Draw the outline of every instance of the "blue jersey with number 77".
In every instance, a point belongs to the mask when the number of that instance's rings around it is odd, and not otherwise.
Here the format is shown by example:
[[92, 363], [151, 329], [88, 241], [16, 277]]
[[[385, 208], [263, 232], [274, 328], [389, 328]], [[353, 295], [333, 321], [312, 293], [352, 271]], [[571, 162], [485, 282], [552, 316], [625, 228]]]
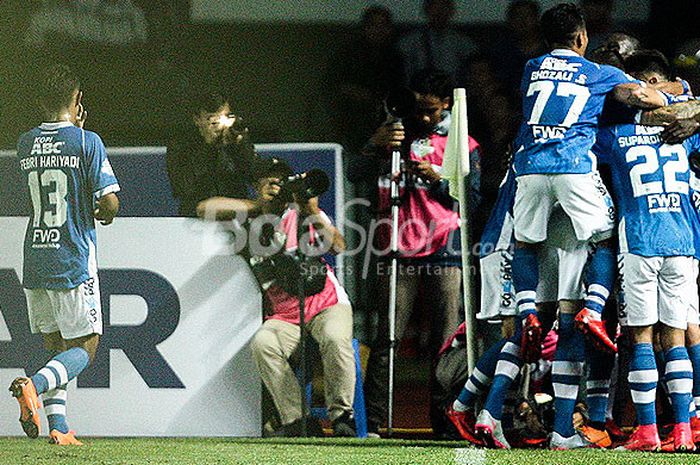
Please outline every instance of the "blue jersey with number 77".
[[518, 176], [530, 174], [574, 174], [589, 173], [593, 168], [593, 159], [590, 150], [595, 142], [598, 122], [607, 94], [616, 86], [623, 83], [638, 82], [615, 67], [593, 63], [570, 50], [558, 49], [530, 61], [525, 66], [521, 87], [523, 98], [523, 119], [516, 142], [516, 152], [514, 157], [515, 169]]
[[32, 209], [24, 241], [24, 255], [23, 284], [25, 288], [70, 289], [76, 287], [96, 274], [96, 242], [94, 212], [96, 199], [119, 190], [117, 181], [107, 157], [103, 142], [97, 134], [77, 127], [69, 122], [45, 123], [20, 136], [17, 147], [19, 164], [30, 193]]

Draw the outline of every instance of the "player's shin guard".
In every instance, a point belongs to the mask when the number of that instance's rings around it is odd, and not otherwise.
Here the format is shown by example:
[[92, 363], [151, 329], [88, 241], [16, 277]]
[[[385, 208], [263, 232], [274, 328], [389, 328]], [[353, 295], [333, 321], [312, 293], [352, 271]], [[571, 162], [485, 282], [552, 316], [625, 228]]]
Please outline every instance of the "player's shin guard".
[[506, 395], [513, 381], [519, 373], [522, 362], [520, 357], [519, 333], [508, 340], [504, 345], [499, 355], [498, 362], [496, 366], [494, 378], [484, 407], [491, 415], [494, 419], [499, 420], [502, 418], [503, 406]]
[[495, 372], [498, 361], [499, 355], [506, 342], [506, 338], [503, 338], [488, 349], [478, 361], [474, 370], [454, 403], [453, 408], [457, 411], [463, 411], [469, 408], [473, 407], [475, 401], [481, 394], [487, 390], [490, 385]]
[[584, 349], [584, 341], [575, 331], [573, 314], [561, 313], [560, 317], [559, 338], [552, 369], [552, 380], [555, 397], [554, 409], [555, 409], [554, 431], [564, 438], [572, 437], [575, 433], [572, 420], [578, 393], [579, 385], [583, 371]]
[[615, 361], [614, 354], [598, 351], [588, 342], [586, 345], [586, 360], [588, 368], [587, 391], [587, 405], [589, 417], [592, 425], [598, 429], [604, 429], [610, 391], [611, 377]]
[[89, 355], [84, 349], [77, 347], [67, 350], [57, 355], [51, 360], [31, 378], [36, 388], [37, 394], [42, 394], [49, 390], [65, 385], [71, 380], [80, 374], [89, 364]]
[[43, 395], [43, 403], [49, 426], [49, 431], [55, 430], [61, 433], [66, 434], [70, 431], [69, 430], [66, 420], [66, 406], [67, 394], [66, 387], [65, 385], [46, 391]]
[[693, 388], [692, 393], [696, 409], [696, 415], [700, 417], [700, 344], [692, 346], [688, 348], [688, 354], [692, 365], [693, 371]]
[[617, 270], [616, 267], [616, 257], [615, 252], [612, 247], [602, 244], [598, 244], [590, 260], [587, 276], [588, 285], [586, 295], [584, 302], [584, 307], [595, 312], [594, 315], [599, 317], [602, 313], [603, 309], [612, 289]]
[[639, 343], [634, 345], [629, 371], [628, 377], [632, 398], [634, 403], [637, 416], [637, 420], [640, 425], [655, 425], [656, 421], [655, 402], [658, 377], [652, 344], [648, 343]]
[[668, 350], [665, 354], [666, 361], [665, 378], [671, 401], [674, 413], [675, 423], [687, 423], [690, 421], [689, 414], [689, 406], [692, 401], [693, 375], [692, 366], [688, 356], [687, 349], [683, 346], [678, 346]]

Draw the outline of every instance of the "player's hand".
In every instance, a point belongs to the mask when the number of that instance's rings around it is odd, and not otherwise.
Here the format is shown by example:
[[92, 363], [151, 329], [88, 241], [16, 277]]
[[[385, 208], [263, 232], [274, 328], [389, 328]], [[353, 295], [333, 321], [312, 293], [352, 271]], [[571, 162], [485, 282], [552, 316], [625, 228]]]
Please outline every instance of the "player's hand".
[[431, 163], [427, 160], [423, 160], [414, 165], [411, 169], [412, 172], [424, 180], [429, 183], [433, 183], [439, 181], [441, 178], [440, 174], [436, 172], [433, 168]]
[[264, 178], [259, 180], [258, 188], [257, 189], [260, 196], [260, 199], [266, 202], [270, 202], [279, 196], [281, 190], [279, 178]]
[[678, 119], [668, 125], [662, 133], [661, 137], [664, 142], [668, 144], [679, 144], [692, 135], [700, 129], [700, 123], [692, 118], [686, 118], [682, 119]]
[[75, 119], [74, 123], [78, 128], [83, 128], [88, 115], [87, 111], [84, 107], [82, 103], [82, 90], [78, 96], [78, 108]]
[[294, 196], [295, 202], [299, 205], [301, 213], [305, 216], [309, 216], [316, 215], [320, 213], [320, 209], [318, 203], [318, 197], [314, 197], [309, 199], [301, 198], [295, 194]]
[[106, 209], [101, 208], [101, 198], [96, 201], [96, 207], [93, 213], [94, 218], [99, 221], [102, 225], [106, 226], [112, 223], [114, 219], [114, 215], [108, 213]]
[[385, 147], [395, 149], [400, 148], [401, 145], [405, 138], [404, 126], [399, 122], [382, 125], [374, 133], [370, 140], [371, 144], [378, 147]]

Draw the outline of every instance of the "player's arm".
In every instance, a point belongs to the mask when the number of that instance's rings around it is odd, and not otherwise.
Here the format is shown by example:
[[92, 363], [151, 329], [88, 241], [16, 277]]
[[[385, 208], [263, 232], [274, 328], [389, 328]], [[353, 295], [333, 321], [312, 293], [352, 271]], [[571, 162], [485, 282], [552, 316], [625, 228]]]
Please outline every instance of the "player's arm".
[[646, 109], [655, 109], [666, 105], [667, 101], [663, 94], [655, 89], [648, 87], [644, 87], [637, 83], [623, 83], [614, 87], [612, 94], [613, 98], [618, 101], [632, 107]]
[[259, 203], [253, 200], [222, 197], [213, 197], [199, 202], [196, 208], [196, 213], [199, 218], [219, 221], [230, 220], [234, 218], [239, 213], [255, 213], [259, 211], [260, 207]]
[[666, 125], [674, 122], [678, 120], [690, 119], [695, 121], [696, 117], [700, 122], [700, 100], [689, 100], [689, 101], [677, 103], [667, 106], [648, 111], [643, 112], [639, 123], [647, 125]]
[[113, 221], [117, 214], [120, 206], [118, 198], [115, 193], [109, 193], [96, 200], [96, 207], [93, 213], [94, 218], [99, 221], [103, 225], [110, 225]]

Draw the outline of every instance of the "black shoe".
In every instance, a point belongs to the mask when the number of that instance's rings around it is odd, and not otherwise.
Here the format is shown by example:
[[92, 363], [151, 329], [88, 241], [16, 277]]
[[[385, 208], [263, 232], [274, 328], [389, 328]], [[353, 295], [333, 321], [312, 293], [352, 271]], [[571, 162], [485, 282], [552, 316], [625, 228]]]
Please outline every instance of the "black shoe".
[[[299, 419], [282, 426], [271, 434], [270, 437], [302, 437], [302, 423], [303, 419]], [[325, 437], [324, 433], [318, 420], [312, 417], [307, 417], [306, 432], [308, 437]]]
[[357, 435], [355, 425], [355, 420], [351, 412], [346, 411], [332, 423], [333, 435], [337, 437], [356, 437]]
[[379, 431], [379, 424], [368, 421], [367, 426], [368, 438], [380, 438]]

